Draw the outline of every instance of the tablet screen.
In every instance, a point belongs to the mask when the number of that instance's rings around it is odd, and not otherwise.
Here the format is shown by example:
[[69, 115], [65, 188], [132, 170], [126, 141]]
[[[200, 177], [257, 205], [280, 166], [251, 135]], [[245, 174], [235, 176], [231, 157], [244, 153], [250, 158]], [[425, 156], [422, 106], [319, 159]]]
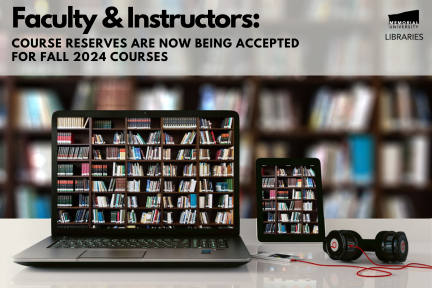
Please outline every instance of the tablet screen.
[[260, 232], [263, 241], [304, 241], [319, 241], [323, 224], [322, 198], [321, 179], [319, 160], [315, 159], [302, 159], [305, 161], [297, 161], [300, 159], [260, 159], [257, 162], [257, 190], [258, 194], [257, 202], [259, 207], [257, 213], [259, 221], [258, 231]]

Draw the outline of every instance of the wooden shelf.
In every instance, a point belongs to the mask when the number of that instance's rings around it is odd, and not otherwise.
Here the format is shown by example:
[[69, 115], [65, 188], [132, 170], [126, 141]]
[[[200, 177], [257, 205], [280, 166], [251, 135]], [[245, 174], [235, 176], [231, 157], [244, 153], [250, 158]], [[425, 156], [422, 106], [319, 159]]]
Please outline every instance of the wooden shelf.
[[82, 210], [80, 209], [84, 210], [88, 210], [90, 208], [88, 207], [63, 207], [57, 206], [57, 209], [66, 210], [72, 209], [77, 210]]
[[161, 193], [160, 191], [156, 192], [145, 192], [147, 191], [133, 192], [129, 191], [126, 193], [130, 194], [127, 196], [139, 196], [145, 194], [156, 194]]
[[189, 132], [195, 131], [196, 133], [197, 129], [195, 126], [195, 128], [191, 127], [192, 128], [163, 128], [163, 131], [191, 131]]
[[200, 160], [202, 159], [198, 160], [201, 162], [199, 163], [223, 163], [232, 162], [236, 161], [234, 159], [224, 160], [206, 160], [204, 159]]
[[81, 176], [77, 175], [71, 176], [61, 176], [57, 175], [57, 178], [88, 178], [91, 176]]
[[57, 223], [57, 225], [82, 225], [87, 226], [90, 224], [88, 223], [81, 223], [70, 222], [66, 223]]
[[[162, 160], [165, 163], [195, 163], [198, 161], [196, 160]], [[159, 160], [160, 163], [162, 161], [160, 160]]]
[[193, 193], [208, 194], [218, 194], [223, 195], [221, 194], [226, 194], [235, 193], [232, 191], [230, 192], [193, 192]]
[[[158, 178], [158, 179], [162, 177], [160, 176], [126, 176], [129, 178], [138, 178], [142, 179], [147, 178], [153, 179]], [[124, 177], [125, 176], [121, 177], [124, 178]], [[164, 178], [166, 177], [165, 175]]]
[[92, 128], [92, 131], [113, 131], [124, 132], [124, 130], [126, 130], [124, 127], [122, 128]]
[[127, 192], [125, 191], [113, 191], [115, 192], [111, 191], [91, 191], [91, 193], [95, 195], [102, 194], [124, 194]]
[[[161, 146], [161, 144], [127, 144], [127, 146], [133, 146], [140, 147], [153, 146], [158, 147], [156, 146]], [[165, 146], [167, 146], [166, 144]]]
[[163, 145], [165, 149], [171, 147], [180, 147], [191, 148], [195, 148], [198, 146], [195, 144], [163, 144]]
[[163, 192], [164, 194], [164, 196], [169, 196], [174, 195], [175, 197], [175, 194], [196, 194], [199, 192], [180, 192], [174, 191], [176, 192]]
[[58, 144], [57, 142], [57, 146], [87, 146], [91, 145], [87, 143], [88, 144], [82, 144], [78, 143], [77, 145], [77, 143], [71, 144]]
[[124, 178], [127, 176], [100, 176], [92, 175], [92, 178]]
[[[57, 128], [58, 132], [65, 132], [72, 131], [76, 132], [81, 131], [87, 131], [88, 133], [89, 129], [90, 128]], [[50, 131], [49, 131], [50, 133], [52, 132]]]
[[200, 223], [200, 225], [205, 226], [232, 226], [235, 224], [224, 224], [214, 223], [210, 223], [206, 224]]
[[88, 195], [89, 191], [85, 191], [79, 192], [75, 191], [71, 192], [59, 192], [59, 191], [55, 193], [60, 194], [85, 194], [87, 193]]
[[124, 147], [127, 145], [125, 144], [92, 144], [92, 146], [99, 147]]
[[149, 132], [155, 131], [159, 131], [162, 129], [160, 128], [135, 128], [127, 127], [128, 133], [129, 131], [133, 133], [135, 131], [151, 131]]
[[117, 208], [109, 207], [92, 207], [92, 210], [124, 210], [128, 208], [125, 207], [115, 207]]
[[216, 207], [212, 208], [198, 208], [201, 210], [233, 210], [234, 208], [235, 207], [229, 208], [225, 208]]
[[96, 225], [109, 226], [107, 225], [116, 226], [123, 226], [127, 224], [125, 223], [113, 223], [109, 222], [107, 223], [91, 223], [92, 225]]
[[57, 159], [57, 162], [89, 162], [89, 160], [87, 159]]
[[[145, 163], [145, 162], [150, 163], [160, 163], [162, 160], [133, 160], [129, 159], [125, 161], [130, 162], [132, 162]], [[163, 160], [165, 162], [167, 160]]]
[[200, 128], [201, 131], [224, 131], [233, 130], [233, 128]]

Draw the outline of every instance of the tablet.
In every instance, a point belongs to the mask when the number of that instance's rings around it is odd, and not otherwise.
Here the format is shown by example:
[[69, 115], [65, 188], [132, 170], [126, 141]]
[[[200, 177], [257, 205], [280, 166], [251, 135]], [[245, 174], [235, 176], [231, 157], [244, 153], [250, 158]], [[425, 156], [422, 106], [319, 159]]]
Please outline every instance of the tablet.
[[323, 203], [320, 161], [315, 158], [261, 158], [256, 160], [257, 219], [257, 224], [258, 240], [262, 242], [322, 242], [325, 236], [324, 226]]

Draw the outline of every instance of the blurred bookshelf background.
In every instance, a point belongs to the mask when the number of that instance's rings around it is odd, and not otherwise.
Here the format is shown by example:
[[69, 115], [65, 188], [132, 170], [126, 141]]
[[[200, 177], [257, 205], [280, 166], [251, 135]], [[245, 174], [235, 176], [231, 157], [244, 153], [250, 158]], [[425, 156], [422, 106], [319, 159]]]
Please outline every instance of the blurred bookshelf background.
[[[241, 120], [240, 178], [241, 186], [241, 217], [255, 217], [255, 159], [262, 157], [317, 157], [322, 161], [325, 218], [400, 217], [432, 218], [432, 212], [428, 204], [432, 201], [431, 152], [430, 139], [432, 135], [430, 110], [432, 98], [432, 78], [424, 77], [224, 77], [113, 77], [0, 77], [0, 217], [19, 218], [50, 217], [51, 170], [50, 120], [52, 111], [97, 109], [106, 110], [173, 110], [182, 109], [237, 110]], [[382, 37], [387, 31], [388, 14], [417, 9], [428, 12], [432, 4], [422, 1], [376, 1], [368, 0], [346, 1], [323, 0], [301, 1], [284, 1], [281, 6], [270, 5], [264, 0], [230, 2], [231, 6], [217, 4], [222, 2], [192, 0], [188, 1], [171, 1], [172, 13], [184, 13], [193, 9], [200, 11], [211, 9], [216, 13], [223, 9], [235, 7], [260, 12], [260, 21], [263, 27], [269, 27], [269, 35], [274, 36], [279, 18], [288, 17], [292, 24], [288, 28], [290, 33], [306, 35], [313, 30], [318, 35], [303, 43], [307, 47], [322, 47], [323, 56], [301, 54], [302, 50], [290, 50], [289, 61], [282, 61], [280, 53], [266, 53], [259, 49], [253, 59], [222, 49], [214, 49], [202, 69], [202, 73], [215, 74], [223, 69], [229, 59], [242, 59], [244, 64], [228, 68], [247, 75], [249, 65], [264, 62], [268, 70], [261, 72], [268, 75], [278, 73], [288, 75], [303, 74], [311, 64], [321, 65], [323, 74], [348, 75], [357, 70], [369, 75], [373, 71], [389, 72], [403, 75], [422, 67], [424, 76], [431, 73], [432, 53], [430, 40], [423, 40], [422, 49], [418, 49], [418, 43], [407, 45], [374, 45], [373, 37]], [[37, 13], [54, 13], [64, 10], [64, 2], [57, 1], [51, 7], [46, 0], [18, 1], [13, 2], [27, 7], [26, 11]], [[114, 5], [124, 12], [133, 1], [76, 1], [66, 1], [68, 5], [87, 5], [86, 13], [93, 14], [110, 5]], [[27, 62], [16, 66], [16, 73], [55, 75], [69, 66], [59, 62], [55, 69]], [[0, 64], [5, 62], [11, 37], [0, 30]], [[134, 4], [138, 11], [161, 10], [163, 1], [152, 0]], [[187, 73], [189, 64], [187, 52], [180, 63], [169, 63], [173, 73]], [[151, 62], [138, 64], [137, 71], [145, 76], [147, 69], [158, 69]], [[11, 7], [1, 7], [0, 23], [10, 20]], [[100, 27], [93, 27], [94, 35], [108, 37]], [[115, 73], [114, 67], [102, 62], [102, 68]], [[326, 31], [331, 30], [334, 38], [320, 34], [321, 28]], [[422, 27], [430, 26], [429, 20], [422, 18]], [[136, 37], [146, 37], [141, 30], [136, 30]], [[164, 35], [164, 37], [175, 37], [180, 35]], [[92, 71], [90, 65], [83, 68]], [[400, 65], [395, 67], [395, 58]]]
[[2, 217], [33, 218], [50, 217], [51, 137], [51, 115], [53, 111], [66, 110], [236, 110], [240, 116], [241, 137], [240, 150], [241, 217], [255, 217], [255, 159], [262, 157], [318, 157], [322, 163], [325, 218], [395, 217], [402, 218], [414, 217], [430, 218], [432, 213], [428, 206], [432, 198], [430, 138], [432, 134], [431, 119], [432, 79], [424, 77], [404, 77], [388, 78], [378, 77], [346, 78], [310, 77], [297, 78], [235, 77], [117, 77], [1, 77], [0, 116], [0, 190], [0, 213]]

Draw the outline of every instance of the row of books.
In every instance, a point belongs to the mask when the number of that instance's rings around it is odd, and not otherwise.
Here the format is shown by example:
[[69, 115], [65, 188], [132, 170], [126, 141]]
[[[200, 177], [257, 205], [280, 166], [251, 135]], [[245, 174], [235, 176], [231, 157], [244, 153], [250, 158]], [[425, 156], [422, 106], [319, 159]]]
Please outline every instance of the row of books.
[[[74, 168], [72, 164], [59, 164], [57, 170], [57, 175], [60, 176], [70, 176], [74, 175]], [[89, 173], [85, 171], [87, 170], [83, 170], [82, 173], [82, 175], [89, 175], [84, 173]], [[88, 163], [87, 165], [89, 165]]]
[[[262, 198], [264, 199], [268, 198], [269, 199], [275, 199], [276, 197], [276, 190], [269, 190], [267, 191], [262, 191]], [[282, 191], [280, 192], [284, 192], [286, 191]]]
[[160, 221], [161, 215], [159, 210], [156, 209], [149, 212], [143, 212], [141, 216], [141, 219], [140, 223], [160, 223]]
[[[131, 146], [129, 147], [128, 148], [128, 159], [137, 160], [161, 160], [161, 147], [156, 147], [148, 146], [145, 154], [142, 149], [143, 148]], [[169, 156], [169, 159], [168, 157], [169, 160], [171, 156], [171, 152], [170, 149], [163, 149], [163, 154], [164, 159], [168, 159], [165, 157]]]
[[380, 161], [381, 165], [380, 176], [383, 185], [387, 187], [392, 187], [403, 184], [421, 187], [429, 185], [430, 166], [429, 162], [430, 154], [430, 141], [428, 136], [420, 135], [404, 141], [387, 141], [383, 142], [380, 148]]
[[301, 219], [301, 212], [292, 212], [290, 217], [289, 214], [281, 213], [279, 215], [279, 222], [299, 222]]
[[373, 182], [375, 172], [374, 140], [371, 135], [364, 134], [362, 135], [350, 135], [346, 141], [338, 142], [329, 141], [316, 143], [308, 148], [305, 156], [308, 158], [319, 158], [321, 163], [321, 172], [324, 185], [351, 183], [365, 185]]
[[304, 187], [316, 187], [316, 186], [315, 182], [313, 178], [306, 178], [308, 177], [304, 178]]
[[69, 132], [58, 132], [57, 135], [57, 144], [74, 144], [75, 142], [75, 138], [73, 133]]
[[120, 208], [125, 206], [125, 195], [123, 194], [113, 194], [111, 195], [111, 199], [109, 199], [109, 196], [95, 196], [93, 193], [93, 207], [104, 208], [110, 207], [111, 208]]
[[[295, 191], [293, 188], [292, 192], [288, 191], [288, 190], [281, 191], [277, 191], [277, 199], [283, 200], [285, 199], [302, 199], [302, 195], [301, 191]], [[276, 190], [270, 190], [266, 191], [262, 191], [262, 198], [264, 199], [268, 198], [269, 199], [276, 199]], [[303, 199], [315, 199], [315, 192], [311, 190], [308, 190], [304, 189], [303, 192]], [[289, 196], [290, 192], [292, 194], [291, 197]]]
[[285, 186], [285, 184], [284, 180], [278, 180], [278, 187], [302, 187], [302, 179], [292, 178], [288, 178], [287, 181], [287, 186]]
[[113, 128], [112, 123], [112, 121], [108, 120], [94, 120], [93, 123], [93, 128], [100, 129], [109, 129]]
[[[130, 144], [136, 144], [143, 145], [147, 143], [143, 140], [143, 139], [139, 133], [138, 132], [135, 136], [131, 131], [129, 131], [127, 139], [127, 143]], [[150, 144], [152, 144], [153, 139], [151, 136], [155, 134], [151, 133], [150, 134], [147, 142]]]
[[57, 127], [58, 129], [69, 128], [77, 129], [82, 128], [86, 128], [87, 124], [88, 124], [89, 118], [79, 117], [58, 117], [57, 120]]
[[232, 224], [234, 223], [233, 214], [232, 212], [217, 212], [215, 220], [215, 223], [220, 224]]
[[197, 194], [189, 194], [191, 195], [183, 196], [179, 196], [177, 199], [177, 208], [196, 208], [197, 206]]
[[127, 143], [125, 141], [125, 137], [123, 133], [124, 132], [116, 132], [114, 135], [113, 140], [113, 144], [123, 144]]
[[57, 207], [72, 207], [73, 205], [72, 200], [72, 196], [70, 195], [58, 195], [57, 198]]
[[[180, 144], [193, 144], [194, 138], [195, 140], [196, 132], [194, 131], [190, 132], [187, 132], [184, 136], [180, 142]], [[172, 137], [169, 137], [169, 142], [167, 142], [168, 138], [165, 138], [165, 144], [175, 144]]]
[[173, 181], [164, 181], [164, 192], [191, 192], [195, 192], [196, 184], [196, 180], [192, 179], [189, 181], [185, 180], [181, 180], [179, 184], [178, 190], [176, 191], [175, 186], [172, 182]]
[[[88, 179], [85, 179], [81, 180], [57, 180], [57, 191], [60, 192], [84, 192], [89, 191], [89, 181]], [[75, 188], [74, 186], [75, 183]]]
[[126, 186], [125, 179], [121, 178], [112, 178], [110, 181], [109, 187], [108, 189], [103, 181], [92, 181], [92, 191], [95, 192], [118, 192], [125, 191]]
[[262, 178], [262, 187], [275, 187], [275, 183], [276, 179], [274, 178]]
[[302, 176], [302, 167], [294, 167], [293, 170], [292, 176]]
[[18, 108], [15, 114], [15, 122], [17, 127], [23, 130], [49, 130], [51, 127], [51, 115], [56, 111], [63, 110], [63, 105], [62, 105], [58, 95], [51, 90], [39, 89], [23, 89], [18, 91], [16, 98]]
[[156, 196], [147, 196], [146, 205], [145, 207], [148, 208], [160, 208], [161, 204], [161, 194], [157, 194]]
[[[144, 168], [138, 163], [129, 163], [131, 162], [127, 163], [127, 175], [130, 176], [144, 176]], [[148, 168], [150, 168], [149, 166]]]
[[[126, 150], [125, 148], [113, 147], [107, 147], [106, 150], [106, 159], [109, 160], [125, 160], [126, 158]], [[102, 160], [104, 158], [100, 157], [98, 158], [94, 158]], [[100, 155], [100, 152], [99, 153]]]
[[[220, 224], [233, 224], [234, 220], [232, 214], [232, 212], [217, 212], [215, 219], [215, 223]], [[201, 224], [210, 224], [211, 222], [207, 212], [200, 212], [200, 220]]]
[[282, 132], [291, 130], [299, 126], [299, 109], [294, 106], [293, 95], [289, 92], [285, 90], [271, 90], [265, 89], [260, 92], [259, 98], [259, 119], [258, 123], [261, 131], [267, 131], [271, 132], [276, 131]]
[[100, 134], [93, 134], [92, 137], [92, 144], [106, 144], [106, 143], [103, 136]]
[[[234, 167], [234, 163], [222, 163], [219, 165], [214, 165], [212, 169], [212, 173], [207, 176], [210, 176], [220, 177], [229, 176], [233, 176]], [[210, 168], [210, 164], [202, 163], [200, 163], [200, 172], [204, 172], [199, 174], [201, 175], [199, 176], [206, 176], [207, 170], [208, 172]]]
[[125, 176], [126, 171], [125, 170], [125, 165], [120, 165], [115, 162], [113, 162], [112, 172], [112, 176]]
[[[75, 213], [74, 223], [88, 223], [89, 213], [89, 211], [88, 210], [80, 209], [81, 210], [77, 210]], [[60, 223], [64, 224], [66, 223], [70, 223], [73, 221], [69, 212], [63, 210], [59, 210], [58, 213], [58, 218], [57, 222]]]
[[159, 163], [154, 164], [156, 165], [150, 165], [147, 167], [147, 171], [146, 176], [160, 176], [161, 174], [161, 169]]
[[108, 165], [93, 165], [91, 166], [92, 172], [92, 176], [107, 176], [108, 174]]
[[195, 160], [196, 158], [196, 149], [182, 149], [180, 150], [179, 150], [177, 155], [176, 160]]
[[[174, 165], [171, 164], [167, 165], [163, 165], [163, 176], [166, 176], [173, 177], [177, 176], [177, 165]], [[186, 165], [185, 168], [186, 170]]]
[[[137, 219], [136, 214], [134, 210], [131, 211], [127, 213], [128, 223], [134, 224], [137, 223]], [[113, 219], [113, 212], [111, 212], [111, 216]], [[112, 223], [112, 220], [111, 221]]]
[[273, 201], [263, 201], [262, 206], [264, 211], [265, 210], [275, 210], [275, 202]]
[[162, 122], [163, 128], [169, 129], [184, 128], [196, 128], [197, 126], [197, 119], [193, 117], [172, 117], [168, 118], [162, 118]]
[[286, 171], [284, 171], [286, 170], [282, 168], [278, 168], [277, 171], [277, 176], [288, 176]]
[[84, 159], [88, 159], [89, 151], [89, 147], [59, 147], [57, 157], [58, 160], [73, 160]]
[[128, 118], [127, 121], [127, 125], [128, 129], [150, 129], [151, 127], [151, 118]]
[[17, 110], [14, 114], [15, 126], [22, 130], [49, 130], [51, 127], [51, 117], [54, 112], [64, 109], [58, 95], [51, 90], [39, 89], [23, 89], [18, 91], [17, 95], [13, 95], [16, 100]]
[[360, 131], [366, 130], [370, 124], [374, 103], [375, 105], [375, 95], [369, 87], [362, 85], [355, 85], [351, 90], [337, 90], [333, 91], [326, 87], [319, 89], [315, 97], [312, 107], [309, 120], [309, 125], [312, 130], [337, 130]]
[[[291, 227], [290, 233], [300, 234], [302, 230], [302, 224], [300, 223], [296, 224], [292, 224], [290, 225]], [[286, 224], [278, 223], [278, 228], [277, 233], [281, 234], [285, 234], [289, 232], [287, 231], [286, 227]]]
[[267, 220], [265, 220], [263, 221], [274, 222], [276, 220], [275, 215], [275, 213], [273, 212], [267, 212]]
[[184, 210], [180, 215], [179, 223], [182, 224], [195, 224], [196, 222], [196, 211], [195, 209], [192, 213], [192, 210]]
[[380, 124], [384, 131], [393, 131], [398, 130], [402, 131], [418, 129], [418, 130], [431, 128], [431, 115], [429, 99], [427, 94], [423, 91], [412, 89], [407, 83], [401, 82], [396, 84], [395, 89], [383, 89], [380, 96]]
[[[212, 136], [210, 138], [208, 131], [201, 131], [200, 143], [208, 145], [209, 144], [232, 144], [232, 132], [222, 134], [215, 139], [213, 132], [211, 132]], [[127, 144], [136, 144], [140, 145], [151, 144], [160, 144], [160, 131], [150, 133], [148, 138], [147, 143], [145, 142], [140, 134], [135, 135], [134, 136], [130, 130], [127, 137]], [[186, 132], [179, 144], [188, 145], [193, 144], [196, 135], [196, 131]], [[113, 144], [125, 144], [125, 141], [123, 132], [115, 133], [112, 145]], [[92, 139], [92, 144], [107, 144], [102, 134], [93, 134]], [[172, 144], [176, 144], [173, 137], [167, 133], [163, 133], [163, 144], [167, 145]]]

